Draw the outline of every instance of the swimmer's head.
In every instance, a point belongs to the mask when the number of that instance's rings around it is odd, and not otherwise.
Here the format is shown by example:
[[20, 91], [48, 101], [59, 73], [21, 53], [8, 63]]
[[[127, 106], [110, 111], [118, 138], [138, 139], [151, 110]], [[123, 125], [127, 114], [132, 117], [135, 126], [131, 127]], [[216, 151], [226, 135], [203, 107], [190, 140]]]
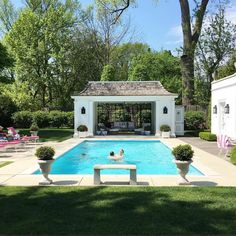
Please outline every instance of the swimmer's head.
[[110, 154], [110, 156], [114, 156], [115, 155], [113, 151], [111, 151]]

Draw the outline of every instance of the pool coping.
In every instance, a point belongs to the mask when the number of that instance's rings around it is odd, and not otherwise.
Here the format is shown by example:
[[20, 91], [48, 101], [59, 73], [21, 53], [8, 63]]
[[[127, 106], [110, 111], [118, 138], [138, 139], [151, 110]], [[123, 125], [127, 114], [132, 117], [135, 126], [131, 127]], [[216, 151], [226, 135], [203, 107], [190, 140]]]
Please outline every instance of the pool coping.
[[[187, 175], [192, 187], [193, 186], [236, 186], [236, 166], [214, 155], [208, 153], [192, 145], [195, 154], [193, 160], [193, 166], [195, 167], [205, 175], [203, 176]], [[41, 175], [31, 175], [38, 167], [34, 153], [36, 147], [28, 153], [17, 153], [11, 158], [6, 158], [6, 160], [14, 159], [14, 163], [4, 167], [0, 168], [0, 186], [37, 186], [41, 178]], [[82, 139], [74, 138], [59, 143], [55, 142], [49, 142], [42, 145], [51, 145], [56, 149], [56, 154], [55, 158], [57, 158], [67, 151], [85, 140], [93, 141], [98, 140], [151, 140], [155, 141], [159, 140], [164, 144], [170, 148], [180, 144], [185, 144], [185, 142], [176, 138], [165, 139], [152, 137], [128, 137], [124, 136], [112, 137], [108, 137], [104, 136], [104, 137]], [[138, 175], [137, 178], [138, 182], [138, 186], [178, 186], [178, 176], [174, 175]], [[52, 186], [62, 185], [71, 186], [93, 186], [93, 175], [87, 175], [50, 175], [54, 182]], [[102, 175], [101, 180], [105, 183], [102, 185], [120, 185], [129, 186], [128, 183], [129, 178], [128, 175]], [[0, 160], [5, 161], [2, 157]]]

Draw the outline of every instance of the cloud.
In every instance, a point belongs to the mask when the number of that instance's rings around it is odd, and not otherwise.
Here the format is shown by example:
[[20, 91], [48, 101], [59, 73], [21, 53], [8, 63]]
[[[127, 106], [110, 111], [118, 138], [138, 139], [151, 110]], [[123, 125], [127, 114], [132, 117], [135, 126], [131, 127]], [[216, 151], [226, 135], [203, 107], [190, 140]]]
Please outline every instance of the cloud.
[[175, 26], [171, 28], [170, 29], [167, 33], [167, 39], [168, 39], [165, 43], [165, 44], [170, 45], [175, 44], [179, 44], [183, 42], [182, 30], [182, 26], [180, 25], [176, 26]]
[[170, 36], [178, 38], [182, 38], [182, 29], [181, 25], [177, 25], [179, 26], [175, 26], [170, 29], [167, 34]]
[[180, 40], [166, 41], [165, 44], [167, 45], [180, 44], [184, 41], [181, 39]]
[[231, 21], [232, 23], [236, 24], [236, 6], [232, 6], [234, 7], [228, 8], [226, 10], [226, 16], [227, 20]]

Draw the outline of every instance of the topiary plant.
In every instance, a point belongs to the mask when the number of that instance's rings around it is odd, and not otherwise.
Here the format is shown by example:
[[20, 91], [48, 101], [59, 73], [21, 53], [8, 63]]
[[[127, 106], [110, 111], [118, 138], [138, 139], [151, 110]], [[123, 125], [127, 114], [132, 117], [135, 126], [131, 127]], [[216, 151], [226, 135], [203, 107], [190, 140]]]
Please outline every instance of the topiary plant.
[[188, 144], [184, 145], [179, 145], [174, 148], [173, 147], [172, 153], [174, 156], [176, 160], [183, 161], [190, 161], [192, 159], [194, 152], [192, 149], [193, 148], [189, 145]]
[[217, 139], [216, 135], [209, 132], [200, 132], [199, 135], [200, 138], [204, 140], [211, 141], [216, 141]]
[[55, 151], [52, 147], [48, 146], [41, 146], [43, 147], [39, 147], [36, 151], [35, 156], [37, 156], [39, 160], [53, 160], [53, 156], [55, 155]]
[[32, 123], [31, 128], [30, 126], [30, 131], [38, 131], [39, 129], [38, 125], [36, 123]]
[[169, 132], [171, 129], [169, 125], [164, 125], [166, 124], [160, 126], [160, 131], [165, 132]]
[[85, 132], [89, 130], [88, 129], [86, 125], [79, 125], [77, 129], [77, 131], [81, 132]]

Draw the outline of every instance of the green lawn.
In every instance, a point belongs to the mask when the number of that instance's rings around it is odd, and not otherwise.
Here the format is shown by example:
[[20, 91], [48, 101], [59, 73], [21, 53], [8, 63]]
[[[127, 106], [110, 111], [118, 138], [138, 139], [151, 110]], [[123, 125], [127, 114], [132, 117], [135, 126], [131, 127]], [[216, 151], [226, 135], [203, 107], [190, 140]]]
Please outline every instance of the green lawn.
[[115, 187], [0, 187], [0, 210], [1, 214], [0, 229], [0, 235], [236, 235], [236, 188], [206, 187], [201, 187], [191, 188], [185, 187]]
[[14, 162], [11, 161], [5, 161], [1, 162], [0, 160], [0, 168], [10, 164]]
[[[72, 137], [74, 132], [74, 130], [72, 129], [58, 128], [43, 128], [41, 129], [40, 129], [38, 134], [40, 138], [39, 142], [52, 141], [58, 141], [60, 142]], [[19, 129], [20, 136], [21, 135], [30, 135], [30, 133], [29, 129]]]

